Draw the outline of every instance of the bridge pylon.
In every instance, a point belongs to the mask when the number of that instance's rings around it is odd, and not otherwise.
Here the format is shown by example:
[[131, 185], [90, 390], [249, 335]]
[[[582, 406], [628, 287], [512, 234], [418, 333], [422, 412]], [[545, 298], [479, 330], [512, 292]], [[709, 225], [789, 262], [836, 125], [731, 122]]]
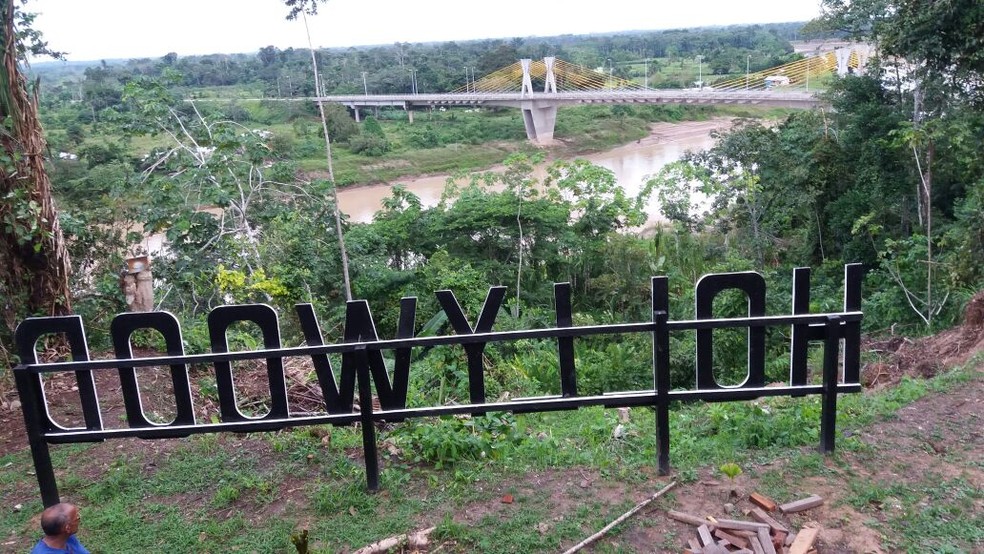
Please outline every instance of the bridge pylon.
[[524, 96], [533, 92], [532, 87], [532, 82], [530, 73], [531, 59], [521, 59], [520, 61], [522, 72], [521, 95]]
[[534, 143], [543, 145], [552, 143], [555, 125], [558, 105], [549, 101], [522, 101], [521, 108], [525, 127], [528, 139]]
[[554, 63], [556, 59], [555, 57], [544, 57], [543, 60], [546, 68], [544, 91], [546, 93], [557, 93], [556, 80], [554, 72]]
[[[525, 128], [529, 141], [538, 144], [547, 144], [552, 143], [556, 119], [557, 104], [547, 101], [537, 101], [523, 100], [521, 106]], [[543, 62], [545, 67], [544, 84], [544, 93], [557, 93], [556, 81], [553, 69], [556, 57], [544, 57]], [[521, 59], [520, 64], [522, 71], [521, 97], [526, 97], [534, 92], [530, 70], [532, 59]]]

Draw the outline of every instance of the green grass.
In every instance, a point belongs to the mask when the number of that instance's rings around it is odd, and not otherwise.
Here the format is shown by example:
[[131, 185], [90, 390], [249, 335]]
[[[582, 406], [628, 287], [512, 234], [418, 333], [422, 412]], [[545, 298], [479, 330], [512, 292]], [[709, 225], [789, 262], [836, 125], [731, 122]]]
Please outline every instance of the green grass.
[[984, 519], [979, 513], [974, 515], [975, 503], [979, 505], [984, 498], [984, 491], [962, 478], [947, 479], [940, 475], [929, 473], [917, 480], [915, 487], [911, 481], [903, 483], [859, 479], [851, 482], [850, 504], [859, 511], [877, 518], [876, 526], [884, 530], [888, 547], [894, 551], [921, 552], [965, 552], [957, 545], [961, 542], [980, 545], [984, 540]]
[[[631, 506], [630, 500], [605, 504], [573, 486], [582, 503], [557, 519], [549, 495], [512, 487], [532, 471], [548, 472], [580, 467], [613, 486], [637, 488], [652, 479], [655, 456], [655, 418], [649, 409], [634, 409], [621, 438], [613, 438], [612, 429], [620, 423], [614, 411], [591, 408], [574, 411], [510, 416], [491, 426], [436, 426], [446, 440], [457, 440], [452, 434], [471, 433], [485, 441], [486, 454], [447, 460], [440, 470], [431, 462], [414, 459], [414, 426], [403, 422], [382, 433], [378, 440], [397, 443], [405, 450], [401, 457], [383, 456], [381, 492], [366, 492], [362, 462], [348, 454], [361, 447], [361, 434], [354, 428], [305, 428], [251, 436], [211, 435], [172, 440], [162, 456], [144, 450], [137, 440], [116, 451], [90, 445], [56, 446], [52, 450], [63, 496], [82, 505], [85, 514], [82, 538], [93, 552], [155, 551], [184, 552], [226, 551], [293, 552], [288, 536], [299, 527], [308, 528], [315, 553], [359, 547], [384, 537], [440, 522], [437, 536], [454, 541], [458, 551], [504, 552], [555, 551], [590, 534]], [[754, 402], [680, 405], [671, 410], [672, 464], [677, 480], [691, 483], [700, 472], [718, 475], [721, 464], [733, 461], [758, 480], [762, 492], [778, 499], [798, 495], [794, 484], [806, 478], [848, 478], [849, 506], [869, 516], [892, 541], [892, 550], [950, 552], [947, 545], [975, 544], [982, 540], [979, 506], [983, 493], [965, 478], [923, 474], [907, 482], [885, 482], [849, 475], [846, 456], [874, 456], [857, 445], [857, 438], [838, 437], [839, 456], [827, 457], [816, 453], [818, 418], [817, 398], [770, 398]], [[926, 381], [904, 380], [899, 386], [881, 392], [841, 396], [838, 425], [841, 432], [892, 418], [899, 409], [928, 394], [948, 391], [981, 376], [966, 367]], [[13, 538], [24, 548], [38, 535], [30, 520], [41, 508], [26, 451], [0, 456], [0, 479], [6, 507], [20, 502], [23, 508], [0, 519], [0, 536]], [[488, 511], [465, 525], [451, 520], [468, 506], [484, 505]], [[100, 467], [90, 468], [95, 447], [112, 454]], [[602, 543], [597, 552], [620, 552], [619, 547]], [[514, 504], [500, 503], [503, 491], [515, 495]], [[511, 436], [487, 434], [508, 428]]]

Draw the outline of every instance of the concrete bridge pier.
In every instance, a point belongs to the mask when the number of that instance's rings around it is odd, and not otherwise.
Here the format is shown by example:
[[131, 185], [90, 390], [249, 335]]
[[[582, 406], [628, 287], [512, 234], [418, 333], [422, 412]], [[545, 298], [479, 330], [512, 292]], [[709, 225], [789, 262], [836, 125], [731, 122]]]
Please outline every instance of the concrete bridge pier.
[[552, 105], [545, 103], [541, 104], [537, 102], [527, 101], [522, 103], [521, 107], [527, 136], [530, 141], [539, 144], [545, 145], [553, 142], [553, 138], [557, 112], [557, 105]]

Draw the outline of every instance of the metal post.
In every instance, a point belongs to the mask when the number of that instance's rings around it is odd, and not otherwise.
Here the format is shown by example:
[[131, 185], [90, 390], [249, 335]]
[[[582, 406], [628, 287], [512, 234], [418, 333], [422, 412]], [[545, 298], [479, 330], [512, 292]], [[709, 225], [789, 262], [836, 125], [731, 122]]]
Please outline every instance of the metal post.
[[836, 425], [836, 415], [838, 376], [839, 348], [840, 342], [839, 333], [841, 321], [840, 316], [833, 315], [828, 317], [824, 328], [825, 334], [823, 360], [822, 400], [820, 430], [820, 440], [819, 451], [826, 454], [833, 452], [835, 447]]
[[366, 77], [367, 73], [368, 72], [362, 71], [364, 72], [361, 72], [362, 77], [364, 86], [364, 92], [365, 96], [368, 96], [367, 85]]
[[357, 370], [359, 394], [360, 420], [362, 431], [367, 483], [368, 491], [377, 491], [379, 487], [379, 476], [378, 455], [375, 434], [375, 429], [372, 416], [373, 410], [369, 362], [367, 352], [364, 347], [360, 347], [358, 358], [358, 366]]
[[[577, 391], [574, 346], [574, 337], [561, 337], [557, 339], [558, 345], [558, 357], [560, 370], [561, 392], [564, 397], [577, 397]], [[554, 287], [556, 310], [556, 323], [558, 328], [574, 326], [571, 307], [571, 283], [556, 283]]]
[[750, 60], [750, 55], [746, 55], [746, 90], [749, 90], [749, 80], [750, 74], [749, 76]]
[[613, 91], [612, 75], [613, 77], [613, 67], [614, 63], [612, 59], [610, 58], [609, 58], [605, 61], [609, 62], [610, 69], [609, 74], [609, 78], [608, 83], [610, 92], [612, 89]]
[[40, 376], [31, 374], [23, 370], [14, 369], [15, 380], [20, 399], [36, 475], [44, 506], [48, 507], [60, 503], [57, 484], [54, 473], [47, 441], [43, 438], [42, 413], [42, 407], [43, 397], [40, 391], [41, 387]]
[[656, 396], [656, 419], [657, 441], [658, 473], [667, 476], [670, 472], [670, 461], [669, 454], [670, 448], [669, 409], [670, 369], [669, 337], [668, 318], [668, 279], [664, 277], [655, 277], [651, 279], [652, 295], [651, 301], [654, 325], [653, 342], [654, 384]]
[[643, 61], [645, 61], [645, 73], [644, 88], [648, 88], [648, 58], [647, 58]]

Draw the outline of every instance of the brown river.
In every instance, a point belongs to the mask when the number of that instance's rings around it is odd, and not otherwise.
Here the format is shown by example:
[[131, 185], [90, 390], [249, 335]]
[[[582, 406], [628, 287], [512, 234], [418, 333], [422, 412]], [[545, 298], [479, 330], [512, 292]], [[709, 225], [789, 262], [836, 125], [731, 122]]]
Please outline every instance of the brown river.
[[[640, 140], [603, 152], [580, 156], [595, 164], [613, 171], [619, 184], [632, 196], [636, 195], [645, 183], [648, 175], [654, 174], [666, 164], [678, 160], [686, 151], [705, 149], [713, 145], [712, 132], [730, 127], [730, 119], [715, 119], [708, 121], [652, 124], [650, 135]], [[371, 222], [374, 214], [381, 208], [382, 200], [389, 196], [391, 187], [396, 184], [402, 184], [419, 197], [425, 207], [437, 205], [445, 186], [448, 175], [432, 175], [420, 177], [401, 179], [392, 183], [346, 188], [338, 192], [340, 207], [352, 222], [366, 223]], [[164, 247], [164, 234], [155, 234], [144, 237], [142, 245], [146, 252], [159, 253]], [[652, 199], [647, 207], [650, 223], [658, 222], [660, 218], [656, 201]], [[534, 171], [540, 180], [546, 176], [545, 168], [553, 160], [548, 160]], [[502, 170], [502, 167], [492, 167], [492, 171]]]
[[[653, 124], [650, 135], [640, 140], [603, 152], [578, 156], [614, 172], [617, 181], [632, 197], [640, 191], [648, 176], [657, 172], [666, 164], [678, 160], [686, 151], [706, 149], [713, 145], [711, 132], [728, 128], [732, 124], [727, 118], [704, 121]], [[381, 207], [382, 200], [389, 196], [390, 188], [396, 184], [402, 184], [421, 199], [423, 205], [429, 207], [437, 204], [445, 187], [448, 175], [432, 175], [420, 177], [401, 179], [392, 183], [365, 186], [343, 189], [338, 192], [340, 209], [354, 222], [370, 222], [373, 216]], [[658, 207], [653, 199], [646, 208], [651, 222], [659, 219]], [[553, 160], [549, 160], [535, 170], [537, 177], [541, 179], [546, 175], [545, 167]], [[503, 167], [493, 167], [491, 171], [500, 171]]]

